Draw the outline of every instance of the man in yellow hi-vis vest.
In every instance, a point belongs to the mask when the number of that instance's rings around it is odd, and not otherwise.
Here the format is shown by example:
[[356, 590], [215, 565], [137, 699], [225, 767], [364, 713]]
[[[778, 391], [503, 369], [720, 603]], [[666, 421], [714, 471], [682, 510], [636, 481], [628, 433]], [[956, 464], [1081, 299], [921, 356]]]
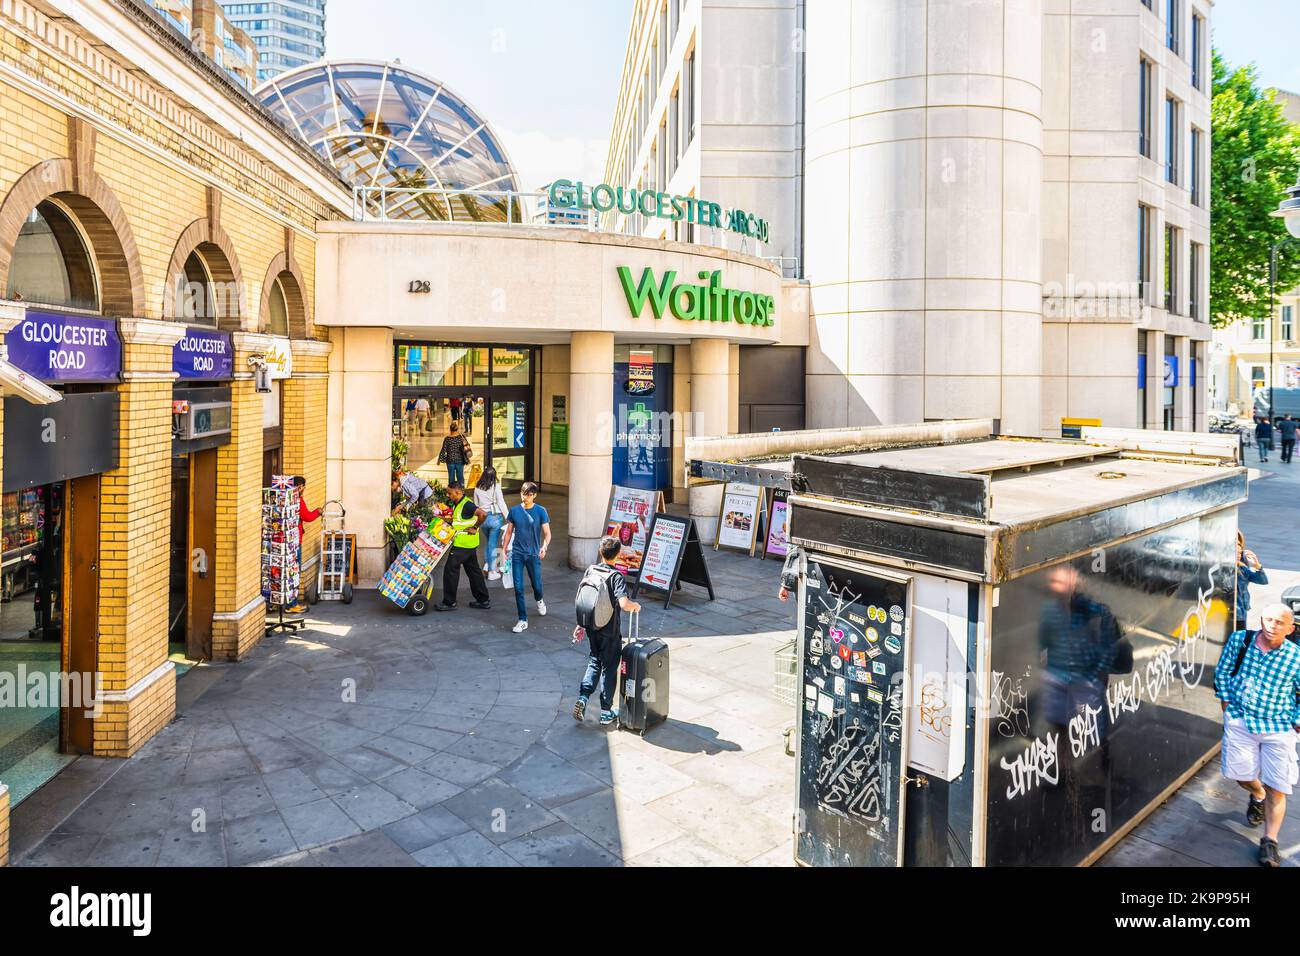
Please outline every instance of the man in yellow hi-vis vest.
[[443, 597], [441, 602], [434, 605], [436, 611], [448, 611], [457, 608], [456, 599], [460, 576], [460, 568], [464, 566], [473, 598], [468, 607], [485, 610], [490, 607], [490, 597], [486, 581], [478, 559], [479, 528], [487, 516], [484, 510], [475, 506], [471, 498], [466, 497], [463, 485], [456, 481], [447, 487], [451, 503], [451, 523], [456, 533], [446, 558], [443, 583]]

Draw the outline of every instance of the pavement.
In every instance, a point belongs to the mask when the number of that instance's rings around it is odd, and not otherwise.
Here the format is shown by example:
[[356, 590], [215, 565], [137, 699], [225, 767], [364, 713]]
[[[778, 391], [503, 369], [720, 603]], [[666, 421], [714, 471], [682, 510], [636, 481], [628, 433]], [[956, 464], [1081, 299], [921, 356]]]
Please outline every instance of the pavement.
[[569, 715], [587, 655], [570, 641], [578, 574], [562, 566], [567, 503], [547, 501], [557, 534], [544, 573], [549, 616], [530, 615], [530, 629], [516, 636], [513, 593], [493, 583], [491, 611], [470, 610], [463, 580], [459, 611], [414, 618], [371, 591], [359, 592], [353, 606], [323, 602], [309, 612], [303, 633], [266, 638], [242, 663], [197, 666], [178, 682], [178, 718], [127, 762], [83, 757], [13, 811], [12, 862], [21, 866], [791, 865], [795, 760], [785, 754], [783, 733], [792, 716], [771, 694], [775, 650], [790, 639], [794, 610], [775, 599], [780, 564], [738, 554], [705, 552], [717, 600], [688, 585], [666, 612], [652, 596], [643, 601], [641, 635], [666, 638], [671, 652], [670, 719], [645, 735], [598, 726], [594, 702], [582, 724]]
[[[1246, 794], [1233, 782], [1222, 777], [1218, 755], [1117, 845], [1097, 864], [1103, 866], [1259, 866], [1256, 857], [1261, 830], [1245, 825]], [[1252, 612], [1248, 624], [1257, 628], [1260, 608], [1279, 600], [1284, 589], [1300, 584], [1300, 555], [1296, 547], [1300, 508], [1300, 455], [1293, 465], [1282, 464], [1275, 449], [1266, 465], [1258, 462], [1257, 448], [1246, 448], [1246, 463], [1252, 469], [1248, 503], [1239, 510], [1239, 525], [1248, 547], [1256, 552], [1268, 575], [1268, 585], [1251, 585]], [[1284, 822], [1278, 841], [1284, 866], [1300, 866], [1300, 811], [1293, 807]]]

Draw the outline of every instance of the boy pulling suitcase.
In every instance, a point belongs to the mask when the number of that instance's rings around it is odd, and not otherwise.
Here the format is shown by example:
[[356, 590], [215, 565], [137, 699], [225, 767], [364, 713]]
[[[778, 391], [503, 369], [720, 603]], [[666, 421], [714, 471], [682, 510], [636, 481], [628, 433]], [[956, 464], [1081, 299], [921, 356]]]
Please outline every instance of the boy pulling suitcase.
[[617, 689], [622, 653], [622, 644], [619, 609], [632, 613], [640, 612], [640, 605], [628, 598], [624, 576], [612, 565], [622, 549], [619, 539], [613, 536], [604, 536], [599, 545], [600, 562], [588, 567], [580, 583], [575, 600], [577, 623], [573, 635], [575, 644], [585, 636], [589, 642], [589, 657], [572, 713], [575, 720], [583, 720], [588, 700], [599, 682], [601, 710], [599, 722], [602, 726], [614, 723], [613, 701]]

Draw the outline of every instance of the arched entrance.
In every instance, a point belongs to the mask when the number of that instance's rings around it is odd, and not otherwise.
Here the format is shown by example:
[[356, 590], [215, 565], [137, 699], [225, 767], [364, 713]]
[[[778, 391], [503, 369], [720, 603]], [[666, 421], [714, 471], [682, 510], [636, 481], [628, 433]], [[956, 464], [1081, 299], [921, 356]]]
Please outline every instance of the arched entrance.
[[[10, 339], [10, 361], [64, 394], [61, 402], [37, 407], [15, 397], [5, 399], [3, 493], [4, 531], [0, 611], [0, 671], [24, 665], [28, 675], [44, 675], [49, 689], [42, 706], [9, 709], [1, 721], [26, 720], [25, 728], [0, 727], [0, 736], [19, 745], [0, 748], [0, 770], [19, 801], [62, 766], [67, 754], [92, 752], [94, 744], [93, 708], [98, 696], [100, 608], [100, 475], [116, 466], [121, 345], [114, 317], [140, 315], [143, 284], [132, 238], [117, 200], [95, 175], [83, 177], [82, 192], [73, 191], [71, 161], [55, 160], [39, 165], [17, 181], [0, 206], [0, 291], [26, 307], [26, 318]], [[68, 674], [65, 694], [54, 692], [63, 674]], [[60, 441], [46, 440], [52, 429]]]

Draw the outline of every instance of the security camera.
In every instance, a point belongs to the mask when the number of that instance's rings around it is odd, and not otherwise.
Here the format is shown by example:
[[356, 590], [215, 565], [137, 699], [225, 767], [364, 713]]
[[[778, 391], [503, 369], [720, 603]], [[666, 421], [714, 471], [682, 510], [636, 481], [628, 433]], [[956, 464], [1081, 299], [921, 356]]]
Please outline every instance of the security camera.
[[253, 372], [255, 391], [259, 393], [268, 393], [272, 392], [271, 373], [263, 355], [255, 354], [249, 356], [248, 363]]

